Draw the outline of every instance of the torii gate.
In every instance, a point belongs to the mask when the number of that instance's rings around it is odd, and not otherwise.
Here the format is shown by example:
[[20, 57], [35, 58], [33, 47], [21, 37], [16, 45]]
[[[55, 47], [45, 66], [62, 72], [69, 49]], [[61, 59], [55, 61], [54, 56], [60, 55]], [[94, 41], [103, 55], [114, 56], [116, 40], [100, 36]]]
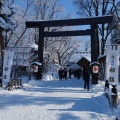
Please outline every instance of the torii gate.
[[[114, 16], [109, 15], [107, 16], [101, 16], [93, 17], [83, 18], [73, 19], [57, 20], [49, 20], [33, 21], [26, 21], [26, 27], [29, 28], [39, 28], [39, 36], [38, 53], [38, 58], [40, 63], [43, 63], [43, 51], [44, 41], [44, 37], [53, 37], [70, 36], [81, 36], [90, 35], [91, 37], [91, 62], [93, 62], [97, 61], [97, 57], [99, 56], [99, 41], [97, 37], [97, 25], [100, 24], [108, 23], [112, 23], [113, 17]], [[76, 26], [78, 25], [90, 25], [91, 29], [81, 30], [68, 31], [52, 32], [45, 32], [44, 29], [46, 27], [50, 27], [67, 26]], [[38, 79], [40, 79], [42, 78], [42, 74], [41, 76], [39, 72], [38, 77]]]

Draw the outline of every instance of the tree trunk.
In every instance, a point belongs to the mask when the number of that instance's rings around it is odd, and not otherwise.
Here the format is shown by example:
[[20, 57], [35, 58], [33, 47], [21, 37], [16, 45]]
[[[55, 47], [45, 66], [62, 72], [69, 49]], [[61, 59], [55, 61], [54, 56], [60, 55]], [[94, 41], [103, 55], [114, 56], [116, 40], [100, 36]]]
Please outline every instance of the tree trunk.
[[0, 29], [0, 42], [1, 54], [2, 64], [2, 68], [3, 66], [4, 54], [4, 50], [5, 46], [4, 48], [4, 42], [2, 34], [3, 29], [1, 27]]

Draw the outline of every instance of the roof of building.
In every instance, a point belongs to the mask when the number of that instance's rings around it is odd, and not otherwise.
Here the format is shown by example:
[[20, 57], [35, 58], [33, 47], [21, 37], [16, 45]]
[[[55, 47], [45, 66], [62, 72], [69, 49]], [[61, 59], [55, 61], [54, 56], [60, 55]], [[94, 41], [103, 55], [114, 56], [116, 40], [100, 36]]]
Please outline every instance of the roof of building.
[[83, 68], [78, 65], [79, 64], [74, 63], [72, 64], [69, 66], [68, 65], [68, 69], [73, 68], [71, 69], [76, 69]]
[[73, 54], [70, 60], [69, 61], [69, 62], [73, 62], [77, 63], [78, 61], [84, 57], [85, 58], [90, 62], [91, 62], [91, 54]]
[[31, 65], [36, 65], [41, 66], [43, 64], [39, 62], [32, 62]]

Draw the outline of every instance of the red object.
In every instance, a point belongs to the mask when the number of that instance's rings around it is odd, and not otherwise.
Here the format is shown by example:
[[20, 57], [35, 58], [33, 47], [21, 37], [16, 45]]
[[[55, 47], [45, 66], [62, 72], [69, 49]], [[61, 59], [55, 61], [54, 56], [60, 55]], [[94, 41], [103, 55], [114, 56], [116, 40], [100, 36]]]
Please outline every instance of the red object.
[[38, 66], [34, 66], [33, 70], [35, 71], [33, 72], [38, 72]]
[[93, 66], [93, 73], [98, 73], [98, 66]]

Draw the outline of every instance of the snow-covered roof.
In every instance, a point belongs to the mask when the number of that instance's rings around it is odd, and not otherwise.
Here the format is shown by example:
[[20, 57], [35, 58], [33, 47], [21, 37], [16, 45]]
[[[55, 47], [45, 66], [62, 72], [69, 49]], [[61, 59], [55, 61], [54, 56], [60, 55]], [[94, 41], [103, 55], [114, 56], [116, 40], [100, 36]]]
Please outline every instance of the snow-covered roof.
[[35, 48], [33, 49], [38, 50], [38, 45], [34, 43], [35, 44], [33, 44], [29, 47]]
[[31, 65], [35, 64], [41, 66], [43, 64], [39, 62], [32, 62]]
[[78, 61], [84, 57], [85, 58], [90, 62], [91, 60], [91, 54], [73, 54], [69, 61], [69, 62], [73, 62], [77, 63]]
[[78, 64], [74, 63], [75, 64], [71, 64], [70, 66], [67, 67], [69, 68], [76, 69], [81, 68]]
[[102, 65], [98, 62], [93, 62], [89, 64], [91, 65], [90, 66], [94, 64]]
[[106, 56], [106, 54], [98, 56], [98, 58], [101, 58]]

